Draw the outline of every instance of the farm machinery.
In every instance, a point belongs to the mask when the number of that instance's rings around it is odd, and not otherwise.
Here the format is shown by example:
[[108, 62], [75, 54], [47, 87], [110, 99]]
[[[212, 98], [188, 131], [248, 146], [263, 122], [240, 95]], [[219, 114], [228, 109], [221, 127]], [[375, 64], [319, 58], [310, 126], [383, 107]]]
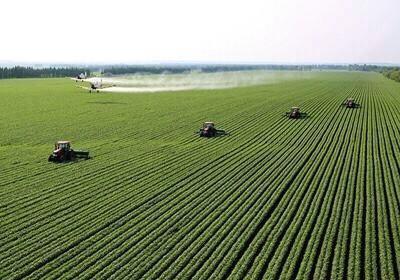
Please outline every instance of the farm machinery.
[[229, 134], [224, 130], [216, 129], [215, 126], [216, 125], [212, 122], [205, 122], [202, 127], [202, 128], [199, 129], [198, 133], [200, 137], [207, 137], [207, 138], [225, 135]]
[[75, 150], [74, 151], [71, 147], [71, 142], [69, 141], [59, 141], [55, 143], [55, 147], [53, 153], [49, 156], [48, 161], [51, 162], [55, 162], [60, 163], [62, 162], [73, 161], [77, 159], [89, 159], [89, 151]]
[[292, 107], [290, 111], [285, 113], [285, 117], [286, 116], [290, 119], [298, 119], [305, 118], [307, 115], [307, 113], [305, 113], [301, 112], [299, 107]]
[[342, 104], [342, 106], [345, 106], [347, 108], [356, 108], [360, 107], [360, 105], [356, 103], [354, 99], [352, 98], [347, 98], [346, 101], [345, 100]]

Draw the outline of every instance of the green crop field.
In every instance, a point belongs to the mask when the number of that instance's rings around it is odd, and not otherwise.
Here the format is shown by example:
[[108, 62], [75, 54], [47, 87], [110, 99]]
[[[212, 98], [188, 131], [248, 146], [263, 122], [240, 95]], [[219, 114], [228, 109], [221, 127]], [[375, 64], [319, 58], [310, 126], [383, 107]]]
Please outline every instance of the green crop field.
[[[293, 279], [399, 279], [400, 257], [400, 84], [375, 73], [341, 72], [319, 72], [264, 85], [214, 90], [197, 90], [169, 93], [106, 93], [90, 94], [79, 88], [69, 79], [0, 80], [0, 279], [244, 279]], [[74, 149], [89, 149], [92, 159], [62, 164], [48, 163], [47, 159], [57, 140], [70, 140]], [[210, 139], [200, 138], [193, 133], [207, 120], [215, 121], [217, 127], [227, 130], [231, 135]], [[290, 120], [282, 115], [296, 105], [309, 114], [306, 119]], [[354, 97], [362, 106], [356, 109], [347, 109], [339, 105], [348, 97]]]

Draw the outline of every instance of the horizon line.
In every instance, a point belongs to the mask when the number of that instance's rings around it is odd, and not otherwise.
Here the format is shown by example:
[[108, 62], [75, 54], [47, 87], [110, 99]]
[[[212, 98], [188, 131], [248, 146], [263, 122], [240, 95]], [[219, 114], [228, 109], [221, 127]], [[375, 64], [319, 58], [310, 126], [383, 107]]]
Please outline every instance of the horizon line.
[[121, 65], [125, 66], [148, 65], [186, 65], [184, 64], [193, 65], [249, 65], [253, 66], [274, 65], [306, 66], [317, 65], [338, 65], [343, 66], [356, 65], [360, 65], [393, 66], [400, 66], [400, 61], [399, 63], [387, 62], [302, 62], [298, 63], [290, 62], [263, 62], [229, 61], [189, 61], [148, 61], [116, 62], [118, 61], [112, 62], [101, 61], [95, 62], [64, 62], [60, 61], [58, 62], [42, 61], [30, 62], [26, 61], [4, 60], [0, 60], [0, 66], [29, 66], [46, 65], [53, 66], [58, 65], [83, 66], [100, 66]]

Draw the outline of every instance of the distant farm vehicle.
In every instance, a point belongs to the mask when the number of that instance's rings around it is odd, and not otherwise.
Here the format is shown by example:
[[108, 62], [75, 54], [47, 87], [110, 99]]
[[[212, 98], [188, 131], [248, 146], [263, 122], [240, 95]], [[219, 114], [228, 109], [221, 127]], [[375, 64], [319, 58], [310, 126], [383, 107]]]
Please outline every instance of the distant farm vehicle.
[[74, 78], [71, 78], [77, 82], [79, 81], [83, 82], [83, 79], [84, 81], [87, 77], [87, 73], [85, 72], [86, 73], [81, 73]]
[[70, 141], [59, 141], [55, 144], [55, 148], [52, 154], [49, 156], [48, 161], [51, 162], [57, 162], [59, 163], [64, 162], [73, 161], [77, 159], [89, 159], [89, 151], [76, 150], [72, 150]]
[[354, 99], [352, 98], [347, 98], [346, 101], [345, 100], [342, 104], [342, 106], [345, 106], [347, 108], [356, 108], [360, 107], [360, 105], [356, 103]]
[[221, 136], [229, 134], [224, 130], [217, 129], [215, 128], [215, 124], [212, 122], [205, 122], [202, 127], [202, 128], [199, 129], [198, 133], [200, 137], [208, 137], [206, 138]]
[[285, 113], [285, 117], [286, 116], [290, 119], [299, 119], [304, 118], [308, 116], [307, 113], [305, 113], [301, 112], [299, 107], [292, 107], [290, 111]]

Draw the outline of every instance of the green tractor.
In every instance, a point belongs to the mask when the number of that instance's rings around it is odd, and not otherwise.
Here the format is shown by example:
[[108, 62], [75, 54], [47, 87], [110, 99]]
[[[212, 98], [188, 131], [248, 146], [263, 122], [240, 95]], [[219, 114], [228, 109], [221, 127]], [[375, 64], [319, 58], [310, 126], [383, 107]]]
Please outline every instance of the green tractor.
[[208, 138], [220, 136], [224, 135], [228, 135], [228, 133], [224, 130], [216, 129], [215, 126], [214, 122], [211, 122], [209, 121], [204, 123], [202, 128], [199, 129], [198, 133], [200, 137], [204, 137]]
[[73, 161], [77, 159], [89, 159], [89, 151], [75, 150], [74, 151], [71, 147], [71, 142], [69, 141], [57, 141], [59, 142], [55, 143], [55, 147], [53, 153], [49, 156], [48, 161], [51, 162], [55, 162], [60, 163], [64, 162]]

